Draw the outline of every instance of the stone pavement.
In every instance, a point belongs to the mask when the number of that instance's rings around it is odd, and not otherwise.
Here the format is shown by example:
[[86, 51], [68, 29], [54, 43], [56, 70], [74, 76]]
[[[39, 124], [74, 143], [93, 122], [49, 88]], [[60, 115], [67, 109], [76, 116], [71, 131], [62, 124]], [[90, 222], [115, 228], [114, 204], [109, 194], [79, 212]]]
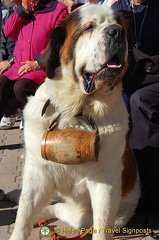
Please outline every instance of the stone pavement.
[[[23, 137], [23, 132], [19, 128], [20, 121], [17, 121], [15, 125], [11, 129], [7, 130], [0, 130], [0, 189], [2, 189], [7, 193], [15, 189], [21, 189], [22, 172], [24, 160]], [[0, 240], [8, 240], [10, 236], [13, 229], [17, 208], [16, 204], [10, 201], [6, 197], [0, 201]], [[147, 231], [143, 225], [144, 221], [144, 214], [136, 214], [125, 229], [121, 230], [120, 233], [115, 235], [113, 239], [117, 239], [121, 240], [126, 239], [142, 240], [140, 239], [148, 240], [153, 239], [147, 235], [142, 234], [143, 229]], [[60, 221], [50, 221], [49, 226], [51, 230], [55, 227], [59, 230], [60, 234], [69, 237], [75, 236], [72, 229], [66, 224]], [[33, 230], [29, 240], [46, 240], [51, 238], [49, 237], [43, 237], [40, 233], [40, 228], [36, 226]], [[155, 232], [159, 233], [159, 215], [153, 215], [150, 219], [149, 223]], [[87, 235], [87, 236], [81, 239], [85, 240], [91, 240], [91, 235]], [[133, 234], [129, 233], [133, 230]], [[137, 235], [137, 230], [139, 232]]]

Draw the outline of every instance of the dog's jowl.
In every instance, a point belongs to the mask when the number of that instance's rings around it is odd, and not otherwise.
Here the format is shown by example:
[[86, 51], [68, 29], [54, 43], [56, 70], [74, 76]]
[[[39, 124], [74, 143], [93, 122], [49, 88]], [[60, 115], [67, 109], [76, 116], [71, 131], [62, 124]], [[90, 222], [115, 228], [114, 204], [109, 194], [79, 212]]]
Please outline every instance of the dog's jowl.
[[[71, 227], [76, 229], [93, 227], [92, 240], [112, 240], [114, 231], [127, 224], [134, 213], [140, 195], [139, 178], [134, 160], [126, 145], [126, 137], [128, 129], [128, 115], [122, 97], [122, 77], [134, 67], [134, 61], [127, 26], [122, 17], [106, 6], [90, 5], [79, 8], [60, 24], [51, 34], [49, 44], [41, 59], [45, 67], [47, 74], [46, 80], [38, 89], [34, 97], [30, 97], [24, 111], [24, 133], [26, 154], [23, 176], [23, 184], [15, 226], [10, 240], [27, 240], [32, 230], [34, 224], [41, 220], [46, 220], [58, 218], [68, 223]], [[89, 132], [95, 129], [98, 138], [96, 159], [92, 162], [89, 158], [83, 163], [74, 163], [74, 149], [65, 145], [65, 155], [63, 141], [59, 147], [59, 151], [63, 152], [63, 162], [43, 159], [41, 153], [41, 140], [50, 125], [56, 125], [53, 129], [78, 129]], [[53, 205], [49, 205], [58, 194], [62, 200]], [[67, 161], [67, 147], [73, 160]], [[64, 130], [60, 138], [64, 139]], [[109, 231], [100, 231], [100, 229], [109, 229]], [[81, 147], [84, 141], [81, 136]]]

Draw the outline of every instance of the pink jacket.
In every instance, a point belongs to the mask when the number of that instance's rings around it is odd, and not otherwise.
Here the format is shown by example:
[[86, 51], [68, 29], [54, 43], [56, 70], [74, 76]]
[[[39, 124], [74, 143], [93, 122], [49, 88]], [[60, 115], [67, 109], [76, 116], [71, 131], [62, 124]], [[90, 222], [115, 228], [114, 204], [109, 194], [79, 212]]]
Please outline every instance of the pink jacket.
[[4, 30], [6, 36], [11, 38], [16, 39], [16, 43], [14, 51], [14, 55], [16, 56], [14, 63], [10, 69], [3, 73], [3, 75], [7, 76], [9, 79], [14, 80], [22, 78], [26, 78], [30, 79], [39, 84], [43, 82], [46, 76], [45, 70], [38, 70], [33, 72], [27, 73], [22, 76], [18, 76], [18, 71], [23, 62], [27, 60], [33, 61], [36, 60], [39, 62], [39, 58], [40, 54], [44, 51], [49, 41], [49, 37], [51, 30], [57, 26], [60, 22], [62, 20], [68, 16], [68, 11], [66, 6], [62, 3], [55, 0], [42, 0], [41, 5], [37, 7], [29, 14], [25, 12], [21, 6], [18, 7], [14, 13], [10, 16], [5, 25]]

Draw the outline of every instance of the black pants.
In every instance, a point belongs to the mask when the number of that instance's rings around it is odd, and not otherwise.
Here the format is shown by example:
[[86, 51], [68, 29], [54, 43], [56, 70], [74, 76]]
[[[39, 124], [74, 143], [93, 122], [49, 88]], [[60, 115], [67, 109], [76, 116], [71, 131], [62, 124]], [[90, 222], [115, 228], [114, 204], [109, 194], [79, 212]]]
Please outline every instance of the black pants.
[[[17, 80], [11, 80], [4, 76], [0, 76], [0, 119], [3, 117], [4, 113], [8, 111], [8, 105], [11, 105], [11, 100], [16, 101], [16, 103], [13, 103], [12, 106], [14, 106], [19, 105], [16, 107], [19, 107], [21, 109], [23, 109], [27, 102], [27, 97], [35, 94], [38, 84], [33, 81], [29, 79], [24, 78]], [[13, 112], [16, 109], [12, 109]]]
[[134, 149], [142, 149], [146, 147], [151, 147], [158, 148], [159, 146], [159, 81], [158, 83], [152, 84], [146, 87], [141, 88], [131, 95], [130, 100], [130, 123], [131, 121], [130, 132], [129, 136], [131, 147]]
[[158, 156], [159, 150], [159, 82], [142, 88], [136, 91], [131, 95], [130, 100], [130, 129], [129, 138], [132, 149], [133, 148], [134, 152], [137, 162], [141, 179], [143, 192], [154, 197], [154, 195], [159, 195], [159, 154]]

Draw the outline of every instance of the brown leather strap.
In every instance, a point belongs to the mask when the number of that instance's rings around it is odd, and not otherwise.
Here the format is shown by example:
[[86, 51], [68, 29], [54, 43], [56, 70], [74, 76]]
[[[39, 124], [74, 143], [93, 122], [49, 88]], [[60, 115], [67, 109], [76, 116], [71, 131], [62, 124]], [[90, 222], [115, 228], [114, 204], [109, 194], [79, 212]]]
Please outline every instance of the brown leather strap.
[[41, 117], [42, 116], [44, 115], [46, 111], [48, 106], [49, 106], [50, 102], [50, 99], [48, 99], [45, 103], [42, 109]]

